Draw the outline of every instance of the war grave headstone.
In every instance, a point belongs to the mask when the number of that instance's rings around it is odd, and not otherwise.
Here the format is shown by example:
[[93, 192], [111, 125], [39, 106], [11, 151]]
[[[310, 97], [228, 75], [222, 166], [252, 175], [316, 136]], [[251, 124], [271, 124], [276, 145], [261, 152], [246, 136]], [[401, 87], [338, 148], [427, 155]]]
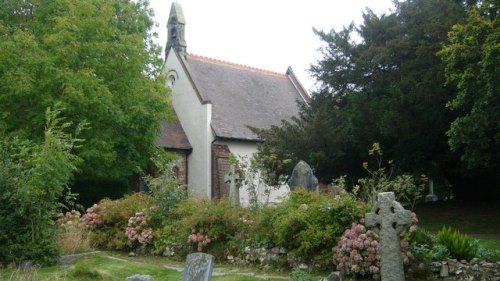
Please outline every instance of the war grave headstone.
[[374, 208], [374, 212], [365, 214], [366, 226], [371, 227], [379, 234], [380, 240], [381, 270], [381, 279], [384, 281], [404, 281], [404, 277], [403, 256], [402, 256], [399, 236], [401, 232], [407, 228], [411, 222], [411, 212], [403, 208], [399, 202], [395, 201], [395, 196], [393, 192], [379, 193]]
[[425, 200], [427, 202], [433, 202], [438, 201], [438, 199], [437, 195], [434, 194], [433, 182], [431, 179], [429, 182], [429, 194], [426, 195]]

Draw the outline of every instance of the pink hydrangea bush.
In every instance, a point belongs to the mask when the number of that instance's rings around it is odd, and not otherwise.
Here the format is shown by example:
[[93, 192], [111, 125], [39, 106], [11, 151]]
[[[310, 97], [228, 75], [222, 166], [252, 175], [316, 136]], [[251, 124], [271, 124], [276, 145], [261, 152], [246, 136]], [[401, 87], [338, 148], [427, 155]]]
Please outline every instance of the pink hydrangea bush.
[[105, 210], [105, 205], [95, 204], [93, 206], [87, 209], [85, 214], [81, 217], [84, 223], [88, 228], [93, 229], [97, 228], [103, 224], [102, 214]]
[[195, 243], [197, 246], [197, 251], [201, 252], [205, 246], [207, 246], [211, 241], [208, 237], [207, 235], [203, 235], [200, 233], [193, 233], [195, 232], [194, 230], [192, 234], [188, 236], [188, 243]]
[[128, 221], [128, 225], [125, 231], [125, 233], [128, 239], [128, 245], [132, 247], [138, 243], [141, 246], [145, 246], [152, 243], [153, 237], [153, 231], [151, 227], [147, 227], [151, 217], [143, 212], [137, 212], [134, 216], [130, 217]]
[[[374, 279], [378, 279], [380, 268], [379, 237], [375, 232], [366, 229], [365, 225], [353, 223], [351, 228], [346, 230], [336, 246], [333, 249], [333, 261], [337, 269], [346, 275], [365, 276], [371, 275]], [[403, 261], [405, 265], [409, 264], [411, 254], [409, 251], [409, 244], [405, 241], [401, 240], [401, 245], [403, 257]]]

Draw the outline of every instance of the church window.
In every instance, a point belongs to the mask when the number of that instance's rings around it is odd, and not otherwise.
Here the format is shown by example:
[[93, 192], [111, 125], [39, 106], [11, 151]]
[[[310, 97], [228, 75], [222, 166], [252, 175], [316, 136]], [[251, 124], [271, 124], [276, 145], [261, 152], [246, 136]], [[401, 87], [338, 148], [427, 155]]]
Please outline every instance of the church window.
[[174, 86], [178, 78], [178, 75], [176, 71], [174, 70], [169, 70], [167, 74], [167, 87], [168, 85], [171, 89]]

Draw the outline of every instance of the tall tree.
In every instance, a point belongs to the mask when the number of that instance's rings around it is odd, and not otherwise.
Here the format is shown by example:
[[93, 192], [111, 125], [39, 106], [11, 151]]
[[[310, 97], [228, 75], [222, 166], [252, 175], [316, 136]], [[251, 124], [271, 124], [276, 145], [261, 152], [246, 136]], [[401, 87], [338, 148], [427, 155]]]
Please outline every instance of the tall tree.
[[459, 25], [455, 25], [449, 35], [449, 41], [440, 53], [441, 56], [446, 63], [446, 76], [449, 83], [458, 86], [458, 93], [448, 102], [448, 107], [457, 112], [459, 116], [453, 121], [447, 133], [449, 137], [449, 143], [452, 149], [460, 152], [462, 160], [471, 168], [500, 168], [500, 79], [500, 22], [499, 18], [500, 14], [496, 1], [485, 1], [478, 7], [474, 7], [470, 9], [466, 23]]
[[[357, 28], [352, 24], [338, 32], [333, 30], [329, 32], [315, 31], [326, 44], [322, 49], [324, 57], [311, 67], [311, 73], [320, 83], [320, 90], [314, 94], [309, 108], [304, 108], [298, 121], [280, 129], [288, 131], [303, 128], [300, 132], [308, 132], [308, 128], [318, 133], [308, 144], [297, 148], [288, 145], [296, 137], [311, 139], [311, 135], [300, 136], [283, 132], [279, 135], [287, 138], [282, 142], [287, 155], [299, 156], [313, 165], [321, 177], [327, 178], [344, 174], [359, 176], [363, 172], [361, 164], [373, 142], [380, 142], [384, 148], [386, 160], [392, 159], [403, 171], [429, 174], [433, 178], [443, 178], [450, 172], [449, 165], [454, 156], [449, 153], [445, 132], [454, 115], [443, 109], [455, 90], [453, 86], [445, 86], [444, 66], [437, 54], [446, 38], [451, 26], [465, 19], [465, 5], [459, 1], [449, 0], [410, 0], [396, 3], [396, 11], [379, 17], [369, 10], [365, 11], [363, 24]], [[261, 134], [265, 138], [273, 134]], [[262, 147], [268, 146], [263, 142]]]
[[109, 0], [4, 0], [0, 8], [0, 98], [0, 118], [6, 134], [16, 135], [39, 141], [43, 138], [45, 108], [53, 106], [57, 101], [64, 109], [61, 115], [75, 124], [85, 121], [90, 127], [79, 136], [85, 141], [78, 150], [78, 154], [84, 161], [81, 167], [81, 174], [97, 177], [120, 178], [136, 172], [146, 165], [157, 134], [159, 120], [166, 117], [169, 109], [167, 90], [160, 72], [162, 61], [159, 47], [153, 43], [151, 29], [153, 25], [152, 12], [147, 6], [147, 1]]

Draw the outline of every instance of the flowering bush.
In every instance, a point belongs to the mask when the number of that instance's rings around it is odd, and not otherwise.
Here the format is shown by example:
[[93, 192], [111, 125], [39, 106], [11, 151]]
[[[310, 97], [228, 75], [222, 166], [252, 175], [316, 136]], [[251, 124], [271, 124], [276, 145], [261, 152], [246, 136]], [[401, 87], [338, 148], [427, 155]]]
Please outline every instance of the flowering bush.
[[[93, 244], [101, 248], [108, 249], [121, 250], [129, 247], [129, 240], [128, 235], [123, 235], [129, 225], [129, 219], [135, 216], [135, 214], [144, 210], [149, 209], [153, 206], [154, 202], [153, 198], [149, 195], [144, 193], [134, 193], [118, 200], [103, 199], [98, 203], [87, 209], [87, 213], [83, 215], [83, 222], [93, 231], [91, 236]], [[141, 234], [141, 242], [147, 233]], [[153, 223], [149, 222], [150, 226]]]
[[145, 246], [148, 244], [150, 244], [153, 238], [153, 232], [152, 228], [146, 227], [150, 219], [148, 215], [143, 212], [137, 212], [134, 216], [130, 217], [128, 221], [128, 225], [125, 232], [128, 238], [128, 245], [132, 247], [137, 241], [141, 246]]
[[[344, 234], [339, 241], [337, 245], [333, 249], [333, 260], [337, 269], [347, 275], [371, 275], [377, 279], [380, 269], [379, 237], [374, 231], [366, 230], [365, 225], [353, 223], [351, 228], [346, 230]], [[405, 241], [401, 241], [401, 246], [403, 257], [403, 262], [405, 265], [409, 264], [409, 259], [411, 255], [409, 251], [409, 244]]]
[[203, 235], [199, 233], [196, 233], [195, 235], [194, 231], [192, 234], [188, 236], [188, 242], [197, 244], [197, 251], [201, 252], [202, 251], [204, 246], [208, 245], [211, 241], [208, 237], [207, 235]]
[[103, 224], [102, 218], [106, 207], [107, 206], [103, 205], [94, 204], [92, 207], [88, 208], [86, 212], [82, 217], [83, 222], [88, 228], [93, 229]]

